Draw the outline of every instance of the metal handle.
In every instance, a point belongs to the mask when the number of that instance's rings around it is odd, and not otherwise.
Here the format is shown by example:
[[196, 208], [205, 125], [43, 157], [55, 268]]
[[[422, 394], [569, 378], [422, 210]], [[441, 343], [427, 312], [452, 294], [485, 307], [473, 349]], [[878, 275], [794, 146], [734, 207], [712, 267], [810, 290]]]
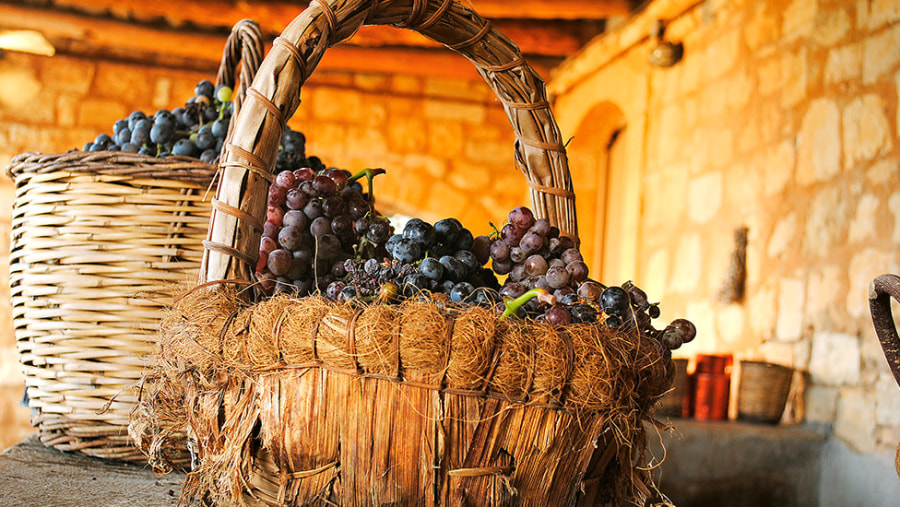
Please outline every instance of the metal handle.
[[881, 343], [883, 351], [896, 381], [900, 386], [900, 337], [895, 326], [891, 309], [891, 296], [900, 303], [900, 277], [892, 274], [884, 274], [875, 278], [870, 287], [869, 298], [870, 311], [876, 333]]

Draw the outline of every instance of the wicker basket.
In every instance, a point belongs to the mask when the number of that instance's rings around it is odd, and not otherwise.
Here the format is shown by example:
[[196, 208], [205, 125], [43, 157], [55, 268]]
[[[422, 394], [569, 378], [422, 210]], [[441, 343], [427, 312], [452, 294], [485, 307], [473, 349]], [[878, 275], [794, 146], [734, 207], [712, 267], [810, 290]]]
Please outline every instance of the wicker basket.
[[[79, 451], [95, 457], [145, 462], [146, 458], [127, 438], [128, 417], [138, 393], [136, 387], [145, 366], [145, 357], [152, 349], [166, 295], [198, 273], [211, 209], [209, 188], [217, 168], [187, 157], [154, 158], [126, 152], [72, 152], [55, 155], [28, 153], [14, 157], [7, 171], [17, 186], [13, 206], [10, 281], [16, 339], [34, 424], [44, 444], [66, 451]], [[258, 25], [247, 20], [236, 25], [227, 43], [218, 83], [235, 86], [237, 66], [243, 53], [242, 81], [250, 82], [263, 53]]]
[[790, 389], [793, 372], [791, 368], [771, 363], [756, 361], [741, 361], [740, 383], [738, 393], [738, 417], [743, 420], [773, 424], [778, 423], [783, 414]]
[[170, 465], [155, 449], [169, 432], [186, 430], [197, 454], [197, 466], [189, 473], [181, 495], [183, 504], [198, 499], [220, 505], [598, 505], [650, 504], [661, 499], [648, 475], [644, 424], [650, 420], [651, 407], [672, 385], [671, 357], [658, 341], [596, 325], [577, 325], [558, 330], [545, 325], [501, 321], [489, 310], [476, 307], [454, 309], [414, 299], [398, 307], [283, 296], [254, 303], [248, 286], [255, 263], [269, 180], [282, 127], [299, 104], [299, 90], [328, 47], [351, 35], [364, 23], [412, 28], [471, 59], [504, 106], [516, 136], [515, 156], [532, 189], [532, 208], [571, 236], [577, 235], [574, 202], [565, 152], [540, 79], [524, 61], [517, 47], [474, 12], [455, 0], [315, 0], [279, 37], [263, 63], [234, 126], [232, 142], [224, 147], [218, 200], [228, 205], [214, 209], [199, 286], [178, 298], [162, 324], [157, 366], [147, 375], [130, 430], [135, 441], [150, 453], [150, 464], [163, 473]]

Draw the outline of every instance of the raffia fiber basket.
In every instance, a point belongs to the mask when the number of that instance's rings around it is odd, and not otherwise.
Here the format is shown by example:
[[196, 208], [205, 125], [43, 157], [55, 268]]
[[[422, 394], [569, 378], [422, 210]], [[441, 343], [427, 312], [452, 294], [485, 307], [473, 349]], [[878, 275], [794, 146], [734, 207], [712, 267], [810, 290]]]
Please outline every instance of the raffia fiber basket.
[[486, 308], [442, 305], [430, 300], [411, 300], [395, 306], [282, 296], [260, 301], [252, 292], [251, 280], [271, 173], [282, 128], [299, 104], [299, 91], [327, 48], [352, 35], [363, 23], [413, 28], [469, 58], [502, 101], [516, 135], [515, 158], [532, 188], [532, 208], [575, 237], [574, 202], [565, 152], [540, 79], [525, 62], [516, 46], [472, 10], [455, 1], [403, 0], [315, 0], [286, 28], [263, 63], [234, 126], [232, 142], [224, 147], [218, 200], [228, 204], [214, 209], [199, 285], [176, 299], [162, 324], [156, 366], [144, 379], [142, 398], [133, 415], [130, 431], [159, 473], [171, 468], [164, 455], [155, 451], [171, 432], [186, 431], [197, 460], [182, 489], [181, 504], [199, 500], [217, 505], [648, 505], [663, 500], [648, 476], [644, 423], [651, 419], [651, 408], [672, 382], [671, 358], [658, 342], [629, 331], [615, 333], [600, 325], [575, 325], [562, 329], [500, 319]]
[[780, 365], [759, 361], [740, 361], [740, 383], [738, 391], [738, 417], [743, 420], [755, 422], [774, 424], [778, 423], [782, 416], [790, 390], [793, 373], [793, 369]]
[[[153, 349], [162, 308], [175, 287], [198, 274], [211, 209], [209, 188], [217, 168], [188, 157], [153, 158], [132, 152], [74, 152], [52, 155], [26, 153], [13, 158], [7, 174], [15, 180], [16, 193], [13, 205], [10, 281], [16, 339], [34, 424], [43, 443], [63, 451], [78, 451], [94, 457], [132, 461], [147, 461], [127, 436], [129, 414], [138, 396], [137, 386], [146, 364], [146, 355]], [[257, 24], [246, 20], [236, 25], [227, 43], [218, 79], [219, 83], [234, 87], [237, 66], [243, 54], [242, 81], [249, 82], [264, 53]], [[167, 449], [180, 464], [188, 456], [182, 441], [181, 450]]]

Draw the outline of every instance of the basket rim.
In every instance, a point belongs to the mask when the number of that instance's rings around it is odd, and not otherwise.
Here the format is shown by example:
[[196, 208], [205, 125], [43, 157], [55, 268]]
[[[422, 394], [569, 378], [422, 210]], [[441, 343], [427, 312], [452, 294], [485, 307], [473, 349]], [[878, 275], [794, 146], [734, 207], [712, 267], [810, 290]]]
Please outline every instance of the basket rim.
[[131, 177], [149, 177], [206, 183], [210, 183], [217, 172], [217, 168], [198, 159], [184, 156], [172, 156], [160, 158], [130, 152], [110, 151], [84, 152], [79, 149], [62, 153], [46, 154], [38, 152], [26, 152], [16, 155], [10, 162], [6, 169], [6, 175], [16, 182], [21, 177], [58, 172], [79, 173]]

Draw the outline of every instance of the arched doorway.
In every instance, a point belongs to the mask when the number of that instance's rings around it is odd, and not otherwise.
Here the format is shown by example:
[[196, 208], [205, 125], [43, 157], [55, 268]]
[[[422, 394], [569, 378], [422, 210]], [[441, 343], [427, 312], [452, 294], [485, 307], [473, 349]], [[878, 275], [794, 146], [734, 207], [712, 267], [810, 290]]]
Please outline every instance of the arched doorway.
[[583, 254], [591, 269], [591, 277], [602, 282], [619, 284], [624, 271], [632, 264], [624, 258], [635, 253], [629, 252], [632, 242], [625, 239], [635, 231], [627, 231], [625, 225], [630, 222], [624, 214], [633, 212], [625, 201], [628, 196], [623, 190], [626, 184], [627, 150], [626, 136], [629, 135], [624, 114], [616, 105], [610, 102], [603, 102], [595, 106], [583, 117], [567, 147], [570, 168], [577, 197], [576, 203]]

